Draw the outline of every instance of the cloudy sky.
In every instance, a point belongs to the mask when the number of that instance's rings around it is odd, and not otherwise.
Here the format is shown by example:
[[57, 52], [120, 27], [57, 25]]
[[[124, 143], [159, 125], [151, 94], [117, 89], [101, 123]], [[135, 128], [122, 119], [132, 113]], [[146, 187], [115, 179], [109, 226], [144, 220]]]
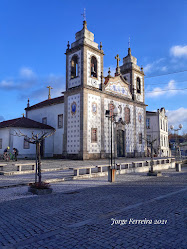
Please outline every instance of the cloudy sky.
[[59, 96], [65, 88], [65, 52], [67, 45], [67, 41], [73, 42], [75, 38], [75, 33], [82, 29], [82, 18], [81, 14], [86, 7], [88, 29], [94, 33], [96, 43], [102, 41], [105, 54], [104, 61], [104, 72], [108, 72], [108, 67], [115, 68], [116, 64], [115, 57], [118, 52], [121, 59], [127, 55], [129, 36], [132, 53], [138, 60], [138, 65], [143, 65], [145, 74], [145, 91], [147, 110], [152, 111], [165, 106], [170, 123], [177, 127], [180, 122], [184, 125], [183, 131], [187, 132], [187, 34], [186, 30], [187, 18], [187, 6], [186, 1], [166, 0], [158, 1], [142, 0], [128, 0], [105, 1], [73, 0], [69, 1], [61, 0], [0, 0], [0, 7], [0, 121], [20, 117], [23, 112], [29, 97], [31, 105], [47, 99], [48, 91], [46, 87], [50, 84], [53, 88], [52, 97]]

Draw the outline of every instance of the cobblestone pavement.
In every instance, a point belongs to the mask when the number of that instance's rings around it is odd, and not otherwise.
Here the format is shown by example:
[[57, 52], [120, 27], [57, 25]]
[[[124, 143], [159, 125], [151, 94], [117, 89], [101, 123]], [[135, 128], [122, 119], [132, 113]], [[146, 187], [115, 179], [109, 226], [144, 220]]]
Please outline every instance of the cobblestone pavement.
[[[14, 248], [26, 249], [33, 248], [98, 248], [122, 248], [126, 249], [141, 248], [183, 249], [187, 248], [186, 226], [187, 188], [187, 168], [183, 168], [181, 173], [173, 170], [164, 171], [163, 177], [147, 177], [145, 173], [122, 175], [118, 175], [116, 183], [108, 183], [106, 177], [91, 179], [86, 179], [52, 184], [54, 192], [50, 195], [40, 196], [34, 196], [27, 192], [27, 186], [8, 189], [0, 189], [0, 248], [5, 248], [9, 249]], [[151, 224], [133, 224], [133, 220], [141, 220], [135, 223], [145, 223], [147, 218]], [[154, 220], [164, 220], [162, 224], [154, 224]], [[114, 221], [111, 219], [115, 219], [115, 224], [111, 225]]]
[[[35, 181], [35, 177], [34, 173], [30, 173], [32, 174], [13, 175], [10, 176], [0, 175], [0, 188], [5, 187], [18, 185], [27, 184]], [[61, 171], [48, 172], [42, 173], [42, 180], [45, 181], [53, 179], [55, 179], [59, 180], [65, 177], [69, 177], [73, 175], [73, 170], [59, 170]]]

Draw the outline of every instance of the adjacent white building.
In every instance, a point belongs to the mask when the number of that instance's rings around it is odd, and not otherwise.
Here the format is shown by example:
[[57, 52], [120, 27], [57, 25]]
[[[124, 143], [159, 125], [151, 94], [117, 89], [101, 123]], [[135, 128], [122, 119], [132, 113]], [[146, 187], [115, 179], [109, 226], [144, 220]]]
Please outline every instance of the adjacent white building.
[[[32, 133], [36, 135], [37, 134], [41, 134], [46, 132], [51, 133], [54, 129], [54, 128], [48, 125], [40, 123], [30, 119], [23, 117], [21, 118], [14, 119], [12, 120], [4, 121], [0, 123], [0, 154], [2, 155], [7, 147], [10, 147], [10, 152], [12, 152], [13, 148], [17, 148], [19, 152], [18, 158], [31, 158], [35, 157], [36, 149], [36, 148], [35, 144], [28, 143], [28, 142], [24, 140], [24, 136], [20, 136], [16, 135], [16, 133], [23, 134], [31, 138], [32, 137]], [[49, 136], [51, 137], [46, 138], [44, 142], [41, 145], [41, 154], [45, 157], [52, 157], [53, 155], [54, 141], [54, 136]]]
[[[63, 151], [63, 144], [64, 124], [64, 98], [65, 97], [61, 96], [59, 97], [45, 100], [45, 101], [38, 103], [32, 106], [29, 106], [29, 102], [26, 109], [26, 117], [28, 118], [49, 126], [53, 127], [56, 131], [53, 136], [54, 141], [53, 146], [51, 152], [54, 157], [59, 157], [62, 155]], [[43, 146], [43, 154], [45, 154], [45, 149]]]
[[168, 137], [168, 119], [166, 115], [165, 114], [165, 108], [160, 108], [162, 109], [158, 109], [157, 112], [154, 112], [146, 111], [146, 122], [147, 140], [149, 141], [153, 141], [155, 138], [156, 140], [153, 145], [154, 150], [154, 154], [160, 156], [169, 156], [170, 154], [169, 144]]

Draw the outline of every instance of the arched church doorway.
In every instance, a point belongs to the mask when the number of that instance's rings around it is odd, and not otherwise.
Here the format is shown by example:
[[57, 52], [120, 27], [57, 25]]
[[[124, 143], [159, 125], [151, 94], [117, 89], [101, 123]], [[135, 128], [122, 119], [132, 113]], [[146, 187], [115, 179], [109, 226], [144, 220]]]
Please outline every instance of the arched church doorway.
[[117, 157], [124, 157], [125, 155], [125, 131], [120, 129], [118, 129], [117, 132]]

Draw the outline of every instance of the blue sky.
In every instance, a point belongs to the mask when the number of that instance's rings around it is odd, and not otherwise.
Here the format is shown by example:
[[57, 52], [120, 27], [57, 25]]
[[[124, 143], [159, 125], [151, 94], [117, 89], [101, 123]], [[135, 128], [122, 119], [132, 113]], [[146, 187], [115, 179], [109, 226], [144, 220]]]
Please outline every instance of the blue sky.
[[[0, 0], [0, 7], [0, 97], [0, 121], [20, 117], [23, 112], [29, 97], [31, 105], [46, 99], [48, 94], [46, 86], [53, 85], [52, 97], [58, 96], [65, 88], [65, 52], [68, 40], [72, 43], [75, 39], [75, 33], [82, 29], [82, 18], [81, 14], [86, 7], [88, 29], [94, 33], [96, 43], [102, 41], [105, 54], [104, 61], [104, 71], [108, 72], [108, 67], [115, 68], [116, 64], [114, 57], [119, 53], [122, 63], [122, 58], [127, 55], [128, 41], [130, 35], [132, 53], [138, 60], [138, 65], [143, 65], [145, 74], [145, 85], [147, 110], [155, 110], [165, 106], [170, 122], [176, 126], [181, 122], [184, 126], [183, 131], [187, 132], [187, 90], [174, 91], [170, 89], [182, 89], [187, 88], [187, 56], [187, 33], [185, 28], [187, 23], [187, 6], [186, 1], [159, 0], [155, 1], [145, 0], [125, 1], [127, 0], [106, 1], [70, 0], [72, 1], [58, 0]], [[179, 71], [185, 71], [180, 73], [170, 74]], [[162, 76], [154, 77], [163, 74], [167, 74]]]

